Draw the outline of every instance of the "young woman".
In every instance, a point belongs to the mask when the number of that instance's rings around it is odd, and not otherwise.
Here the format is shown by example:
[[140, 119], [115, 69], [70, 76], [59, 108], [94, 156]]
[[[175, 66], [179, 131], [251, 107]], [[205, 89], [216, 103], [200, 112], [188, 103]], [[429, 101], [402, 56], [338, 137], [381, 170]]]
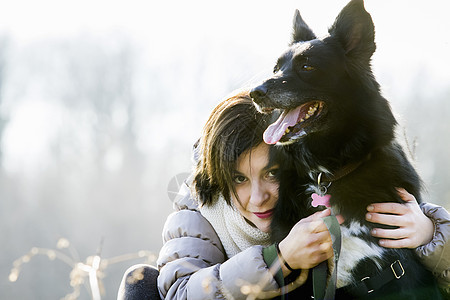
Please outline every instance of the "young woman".
[[[278, 199], [277, 163], [269, 160], [269, 146], [262, 142], [262, 134], [268, 124], [267, 116], [257, 113], [247, 92], [241, 92], [219, 104], [212, 113], [206, 124], [198, 148], [199, 160], [191, 187], [184, 185], [185, 194], [175, 204], [176, 211], [169, 216], [163, 230], [164, 243], [157, 262], [160, 273], [155, 269], [148, 266], [134, 266], [127, 271], [122, 282], [118, 299], [156, 299], [159, 295], [166, 299], [244, 299], [250, 294], [254, 295], [280, 291], [279, 276], [286, 277], [291, 272], [279, 261], [286, 261], [293, 269], [309, 269], [332, 256], [331, 238], [321, 218], [330, 214], [329, 210], [317, 213], [297, 223], [286, 238], [279, 244], [280, 254], [273, 264], [268, 263], [268, 249], [274, 248], [270, 241], [270, 224], [272, 212]], [[423, 205], [424, 215], [412, 196], [401, 189], [400, 194], [407, 204], [375, 204], [368, 207], [367, 219], [373, 222], [398, 226], [398, 229], [390, 230], [375, 229], [373, 234], [381, 238], [380, 243], [387, 247], [419, 247], [417, 251], [426, 266], [435, 272], [435, 276], [444, 280], [445, 269], [450, 265], [448, 249], [444, 249], [450, 230], [449, 218], [444, 209], [427, 204]], [[282, 273], [276, 271], [281, 265]]]

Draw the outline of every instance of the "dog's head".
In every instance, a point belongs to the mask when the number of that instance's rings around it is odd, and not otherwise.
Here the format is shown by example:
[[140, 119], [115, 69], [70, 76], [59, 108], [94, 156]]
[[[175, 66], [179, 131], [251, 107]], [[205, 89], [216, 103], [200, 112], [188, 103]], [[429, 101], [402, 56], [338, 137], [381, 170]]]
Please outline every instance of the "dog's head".
[[[343, 139], [349, 135], [349, 129], [363, 126], [369, 131], [377, 131], [367, 127], [376, 126], [387, 119], [389, 124], [385, 131], [391, 133], [395, 121], [386, 100], [380, 95], [379, 86], [372, 74], [370, 63], [371, 57], [375, 50], [374, 27], [370, 14], [366, 11], [362, 0], [352, 0], [339, 14], [325, 37], [318, 38], [304, 21], [297, 10], [294, 17], [294, 25], [293, 38], [289, 48], [279, 57], [274, 69], [273, 75], [251, 91], [251, 97], [260, 111], [268, 113], [277, 109], [281, 112], [279, 117], [264, 133], [265, 143], [284, 145], [302, 141], [311, 136], [339, 136]], [[366, 120], [371, 118], [377, 120]]]

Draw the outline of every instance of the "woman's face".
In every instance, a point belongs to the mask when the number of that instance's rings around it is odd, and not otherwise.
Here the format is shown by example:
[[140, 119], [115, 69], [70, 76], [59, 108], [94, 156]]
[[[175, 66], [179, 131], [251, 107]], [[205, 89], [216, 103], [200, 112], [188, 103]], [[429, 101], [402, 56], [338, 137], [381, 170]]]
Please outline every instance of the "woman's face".
[[268, 166], [269, 158], [269, 146], [264, 143], [262, 143], [249, 151], [245, 152], [238, 158], [235, 172], [233, 179], [237, 197], [231, 192], [232, 200], [239, 211], [250, 223], [259, 229], [264, 232], [269, 232], [274, 208], [278, 198], [278, 190], [279, 184], [275, 176], [279, 166]]

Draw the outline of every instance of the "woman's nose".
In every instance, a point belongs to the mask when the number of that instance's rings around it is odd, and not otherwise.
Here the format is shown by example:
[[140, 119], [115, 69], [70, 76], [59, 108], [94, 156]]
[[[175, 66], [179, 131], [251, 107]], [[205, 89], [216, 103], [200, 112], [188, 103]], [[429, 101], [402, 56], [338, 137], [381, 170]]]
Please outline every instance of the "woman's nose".
[[263, 184], [257, 183], [259, 184], [253, 184], [251, 193], [250, 202], [254, 205], [258, 205], [258, 206], [264, 203], [269, 197], [270, 196], [267, 189], [265, 188]]

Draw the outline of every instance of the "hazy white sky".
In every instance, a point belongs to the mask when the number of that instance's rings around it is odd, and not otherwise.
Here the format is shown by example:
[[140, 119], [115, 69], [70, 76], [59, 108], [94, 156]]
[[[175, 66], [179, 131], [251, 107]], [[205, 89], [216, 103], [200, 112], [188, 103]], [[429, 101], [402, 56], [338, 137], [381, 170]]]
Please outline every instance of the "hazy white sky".
[[[324, 33], [338, 12], [348, 2], [344, 0], [286, 0], [280, 1], [258, 0], [238, 0], [216, 1], [198, 0], [188, 1], [178, 0], [174, 1], [134, 0], [121, 1], [117, 0], [80, 0], [76, 1], [46, 0], [37, 1], [29, 0], [0, 0], [0, 33], [7, 33], [18, 43], [52, 37], [68, 37], [83, 33], [101, 34], [113, 31], [118, 31], [153, 49], [155, 55], [172, 55], [175, 49], [185, 44], [187, 46], [207, 40], [213, 41], [217, 39], [228, 40], [240, 46], [245, 45], [252, 51], [272, 53], [285, 46], [293, 14], [295, 8], [299, 8], [304, 18], [317, 33]], [[440, 72], [442, 63], [448, 62], [446, 53], [450, 53], [450, 39], [447, 34], [450, 24], [446, 10], [445, 1], [439, 0], [420, 1], [416, 0], [365, 0], [366, 9], [373, 15], [377, 31], [378, 55], [387, 54], [393, 64], [406, 58], [411, 59], [411, 64], [402, 67], [410, 68], [422, 63], [433, 72]], [[153, 47], [155, 42], [159, 43], [158, 47]]]
[[[0, 259], [0, 292], [0, 299], [55, 299], [64, 295], [64, 289], [69, 288], [67, 270], [52, 262], [43, 277], [40, 264], [24, 268], [25, 276], [12, 286], [6, 286], [8, 268], [14, 260], [33, 246], [50, 247], [59, 236], [67, 237], [82, 253], [93, 254], [101, 237], [107, 237], [102, 256], [117, 255], [141, 249], [159, 250], [162, 225], [172, 206], [167, 195], [167, 185], [175, 175], [191, 172], [191, 148], [212, 108], [235, 88], [270, 73], [277, 58], [289, 42], [293, 12], [297, 7], [305, 20], [318, 35], [324, 34], [348, 0], [49, 0], [0, 0], [0, 52], [6, 40], [6, 69], [0, 97], [0, 115], [7, 121], [1, 140], [1, 164], [2, 178], [0, 226], [0, 243], [6, 246]], [[431, 197], [425, 197], [429, 201], [449, 205], [448, 114], [450, 106], [443, 95], [450, 92], [450, 22], [447, 0], [365, 0], [365, 5], [375, 22], [377, 49], [373, 61], [374, 72], [394, 110], [402, 115], [402, 108], [409, 107], [405, 117], [415, 124], [411, 136], [418, 137], [419, 166], [423, 180], [430, 185]], [[108, 298], [115, 294], [123, 271], [109, 275]], [[97, 100], [114, 98], [117, 90], [119, 95], [113, 106], [96, 110]], [[124, 69], [131, 74], [124, 86], [132, 92], [115, 89]], [[37, 295], [26, 297], [30, 286], [43, 286]], [[133, 120], [133, 135], [124, 133], [128, 120]], [[135, 106], [128, 111], [126, 103], [130, 98]], [[54, 289], [55, 279], [59, 279], [59, 289]]]
[[[199, 54], [211, 56], [210, 69], [224, 73], [230, 71], [224, 68], [239, 57], [258, 57], [261, 72], [270, 71], [273, 63], [288, 42], [294, 8], [299, 8], [303, 17], [317, 34], [324, 34], [342, 7], [346, 4], [347, 0], [285, 0], [281, 1], [257, 0], [235, 0], [219, 1], [195, 0], [191, 1], [87, 0], [68, 1], [60, 0], [0, 0], [0, 34], [6, 34], [10, 39], [13, 51], [32, 43], [60, 38], [68, 39], [87, 34], [99, 39], [106, 39], [113, 34], [119, 33], [131, 40], [143, 49], [140, 58], [148, 64], [155, 64], [178, 57], [182, 61], [185, 54], [188, 65], [190, 57], [203, 48], [211, 51]], [[432, 93], [447, 85], [450, 81], [449, 65], [450, 39], [448, 35], [450, 24], [444, 1], [434, 0], [421, 1], [403, 0], [366, 0], [365, 5], [375, 21], [378, 48], [374, 58], [374, 70], [385, 92], [401, 100], [419, 76], [426, 92]], [[47, 122], [54, 111], [60, 109], [31, 97], [29, 101], [11, 108], [16, 112], [4, 136], [5, 155], [10, 155], [9, 163], [24, 164], [24, 156], [36, 162], [36, 155], [43, 156], [49, 140], [54, 136], [58, 121]], [[211, 71], [211, 80], [208, 84], [209, 89], [220, 88], [222, 78]], [[244, 83], [254, 74], [241, 74]], [[8, 105], [8, 99], [4, 99], [4, 105]]]

